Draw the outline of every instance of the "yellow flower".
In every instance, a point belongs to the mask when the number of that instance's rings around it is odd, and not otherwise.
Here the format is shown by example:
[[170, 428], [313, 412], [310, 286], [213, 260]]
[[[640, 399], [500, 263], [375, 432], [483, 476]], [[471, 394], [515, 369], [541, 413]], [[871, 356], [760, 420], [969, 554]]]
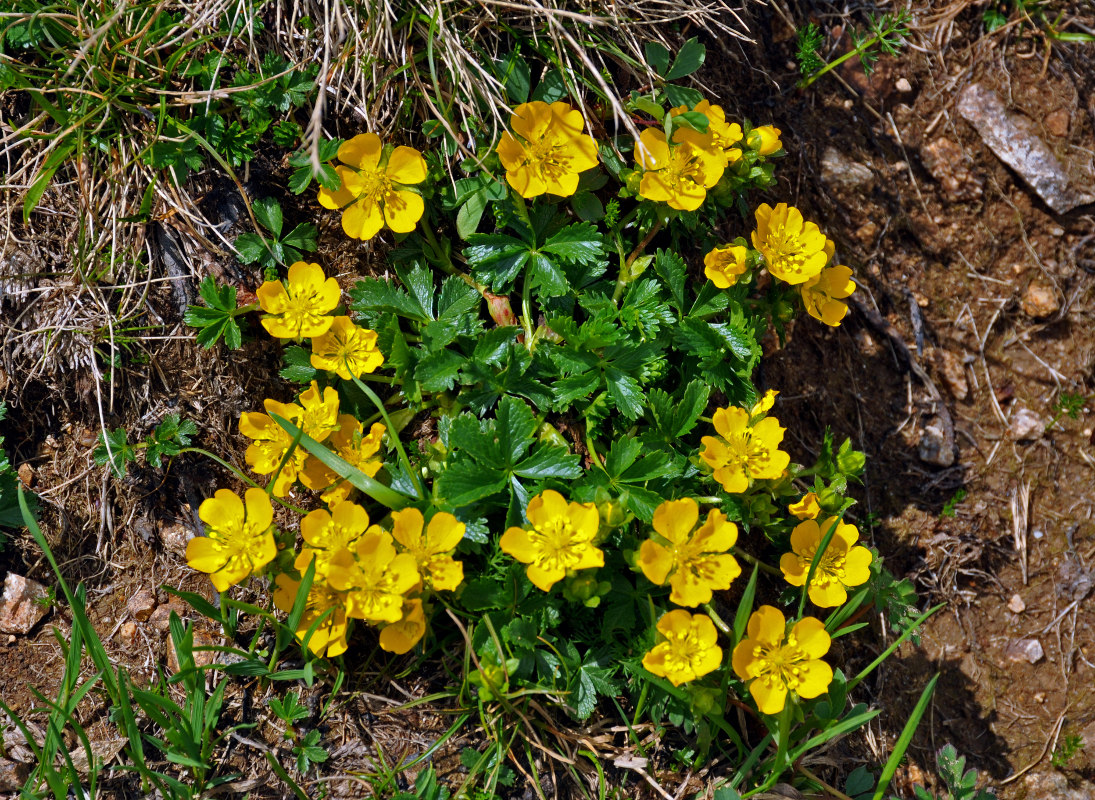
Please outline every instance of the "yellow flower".
[[723, 487], [726, 492], [733, 494], [745, 492], [749, 488], [750, 479], [778, 479], [790, 462], [789, 454], [778, 449], [785, 431], [774, 417], [768, 417], [750, 425], [750, 412], [740, 408], [718, 408], [711, 419], [719, 437], [706, 436], [701, 438], [702, 448], [699, 457], [714, 470], [713, 476]]
[[402, 617], [403, 595], [419, 582], [414, 557], [408, 554], [397, 554], [390, 534], [374, 526], [358, 539], [355, 552], [344, 548], [331, 557], [327, 579], [333, 588], [347, 593], [347, 615], [373, 622], [398, 622]]
[[852, 271], [848, 266], [837, 265], [824, 268], [821, 272], [801, 285], [800, 291], [807, 313], [827, 325], [834, 327], [838, 326], [848, 310], [847, 304], [841, 301], [851, 295], [856, 290], [856, 283], [851, 279]]
[[339, 401], [337, 391], [332, 387], [327, 387], [320, 393], [317, 382], [313, 380], [310, 385], [299, 397], [300, 405], [303, 409], [299, 425], [308, 436], [322, 443], [334, 432], [340, 429], [338, 409]]
[[656, 626], [657, 631], [664, 637], [663, 641], [653, 647], [644, 657], [642, 663], [644, 668], [653, 674], [666, 678], [675, 686], [701, 677], [718, 668], [722, 661], [722, 651], [717, 642], [717, 631], [709, 616], [702, 614], [693, 615], [686, 611], [678, 609], [669, 612], [661, 617]]
[[583, 131], [586, 122], [580, 112], [563, 102], [545, 103], [538, 100], [516, 106], [510, 122], [511, 127], [520, 139], [507, 132], [503, 133], [496, 150], [505, 169], [507, 182], [524, 198], [532, 198], [548, 193], [559, 196], [570, 196], [575, 193], [579, 180], [579, 173], [592, 168], [598, 163], [596, 141]]
[[[348, 621], [346, 611], [346, 593], [333, 590], [317, 572], [306, 601], [305, 610], [295, 631], [297, 639], [303, 642], [311, 626], [330, 609], [332, 613], [319, 625], [308, 640], [308, 649], [320, 656], [336, 657], [347, 650]], [[283, 573], [276, 576], [273, 600], [276, 607], [287, 613], [292, 610], [301, 582]]]
[[793, 285], [801, 284], [820, 273], [827, 262], [826, 246], [827, 240], [815, 223], [804, 220], [800, 211], [781, 202], [773, 209], [766, 202], [756, 209], [757, 230], [752, 233], [752, 244], [762, 253], [771, 275]]
[[667, 541], [668, 547], [649, 538], [641, 544], [638, 564], [644, 574], [653, 584], [664, 585], [668, 576], [672, 590], [669, 601], [682, 606], [694, 607], [711, 601], [713, 590], [726, 590], [742, 571], [735, 558], [728, 553], [737, 540], [738, 528], [717, 509], [710, 511], [704, 524], [693, 533], [699, 517], [699, 507], [695, 500], [686, 498], [679, 500], [662, 502], [653, 514], [653, 528]]
[[779, 565], [788, 583], [800, 587], [804, 585], [812, 562], [825, 533], [835, 524], [836, 529], [826, 549], [819, 559], [808, 590], [809, 599], [820, 608], [840, 606], [847, 600], [847, 588], [862, 585], [869, 580], [873, 554], [865, 547], [855, 545], [860, 535], [856, 527], [831, 516], [820, 523], [813, 519], [805, 520], [794, 529], [791, 536], [792, 552], [783, 554]]
[[[256, 474], [267, 475], [277, 471], [286, 453], [292, 445], [293, 439], [269, 414], [274, 413], [299, 426], [305, 410], [297, 404], [284, 404], [267, 398], [263, 404], [268, 413], [254, 412], [245, 412], [240, 416], [239, 427], [241, 434], [253, 440], [245, 452], [245, 461]], [[282, 468], [275, 481], [273, 495], [284, 498], [303, 470], [308, 454], [304, 449], [298, 446]]]
[[717, 288], [724, 289], [732, 287], [746, 271], [746, 262], [747, 248], [743, 246], [730, 245], [723, 247], [716, 247], [704, 257], [705, 275]]
[[380, 632], [379, 641], [381, 648], [386, 651], [401, 655], [411, 650], [421, 639], [426, 631], [426, 623], [422, 601], [418, 599], [407, 600], [403, 607], [401, 619], [397, 622], [386, 625]]
[[789, 691], [807, 699], [817, 697], [826, 692], [833, 676], [832, 668], [821, 659], [828, 651], [832, 640], [820, 620], [810, 617], [803, 618], [786, 634], [786, 617], [777, 609], [766, 604], [751, 615], [747, 628], [747, 637], [735, 647], [732, 657], [733, 669], [746, 684], [761, 713], [772, 715], [782, 711]]
[[272, 531], [273, 511], [269, 498], [262, 489], [252, 488], [247, 490], [243, 501], [236, 494], [226, 489], [217, 490], [212, 498], [205, 499], [199, 507], [199, 518], [209, 526], [205, 536], [192, 539], [186, 547], [187, 564], [193, 569], [209, 574], [211, 581], [218, 592], [224, 592], [231, 586], [262, 570], [277, 554]]
[[[373, 478], [383, 465], [382, 459], [371, 458], [379, 452], [386, 429], [381, 423], [374, 423], [365, 436], [363, 424], [350, 414], [339, 415], [340, 428], [327, 440], [341, 458]], [[354, 489], [353, 485], [329, 468], [317, 458], [309, 456], [300, 475], [301, 482], [309, 489], [322, 492], [321, 498], [331, 509], [348, 498]]]
[[326, 315], [339, 304], [341, 297], [340, 287], [334, 278], [326, 278], [320, 265], [297, 262], [289, 267], [287, 284], [277, 281], [265, 281], [256, 292], [260, 307], [268, 314], [260, 321], [268, 332], [276, 338], [300, 340], [305, 337], [321, 336], [329, 330], [335, 318]]
[[800, 520], [815, 519], [821, 511], [818, 496], [813, 492], [809, 492], [799, 501], [788, 506], [789, 512]]
[[301, 519], [300, 525], [301, 535], [307, 545], [296, 558], [295, 566], [302, 574], [314, 556], [316, 562], [316, 575], [325, 579], [329, 572], [331, 557], [340, 550], [352, 548], [369, 527], [369, 518], [365, 509], [353, 502], [342, 502], [330, 511], [319, 509], [312, 511]]
[[521, 563], [529, 564], [527, 575], [531, 582], [543, 591], [547, 591], [570, 571], [604, 566], [604, 553], [592, 544], [599, 527], [599, 514], [594, 503], [568, 503], [558, 492], [547, 490], [532, 499], [527, 507], [527, 516], [533, 530], [516, 527], [509, 528], [500, 539], [500, 548]]
[[722, 175], [723, 169], [716, 155], [688, 141], [676, 142], [672, 147], [667, 143], [664, 131], [647, 128], [640, 136], [640, 146], [637, 151], [637, 158], [644, 171], [639, 186], [639, 194], [642, 198], [667, 203], [671, 208], [689, 211], [697, 209], [704, 201], [707, 189], [714, 187]]
[[313, 338], [310, 362], [313, 368], [336, 372], [343, 380], [350, 380], [352, 376], [357, 376], [374, 371], [384, 363], [384, 357], [377, 347], [377, 335], [375, 331], [358, 327], [346, 316], [335, 317], [329, 331], [321, 336]]
[[454, 591], [463, 580], [463, 564], [450, 556], [452, 552], [464, 537], [465, 524], [459, 521], [451, 514], [442, 511], [434, 515], [423, 533], [424, 519], [422, 513], [413, 508], [392, 512], [393, 526], [392, 535], [405, 551], [414, 557], [418, 569], [426, 583], [436, 590]]
[[424, 201], [420, 195], [405, 188], [425, 181], [428, 172], [425, 160], [419, 151], [405, 146], [396, 147], [383, 165], [383, 145], [377, 134], [365, 133], [356, 136], [340, 145], [338, 159], [350, 168], [336, 165], [335, 170], [341, 180], [341, 188], [336, 190], [320, 189], [318, 200], [323, 207], [333, 210], [342, 209], [342, 228], [349, 237], [364, 240], [372, 239], [385, 225], [396, 233], [407, 233], [414, 230], [424, 211]]
[[755, 128], [751, 131], [747, 141], [750, 148], [757, 151], [759, 155], [766, 156], [776, 152], [782, 148], [782, 144], [780, 140], [781, 131], [773, 126], [768, 125]]
[[[691, 110], [705, 115], [708, 121], [707, 133], [703, 134], [684, 126], [674, 129], [674, 141], [689, 141], [702, 149], [707, 149], [716, 155], [724, 168], [740, 159], [742, 154], [736, 145], [744, 139], [741, 127], [738, 123], [727, 123], [723, 108], [704, 99]], [[685, 105], [671, 110], [671, 115], [676, 116], [689, 110]]]

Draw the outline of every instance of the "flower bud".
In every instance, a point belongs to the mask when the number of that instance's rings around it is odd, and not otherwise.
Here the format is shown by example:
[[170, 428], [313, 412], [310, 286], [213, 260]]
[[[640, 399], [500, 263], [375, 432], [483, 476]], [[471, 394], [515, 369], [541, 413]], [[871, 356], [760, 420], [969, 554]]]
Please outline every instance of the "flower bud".
[[851, 448], [850, 440], [845, 440], [838, 452], [836, 458], [837, 466], [840, 472], [846, 475], [857, 476], [862, 473], [865, 465], [865, 453]]
[[782, 145], [780, 138], [780, 130], [772, 126], [768, 125], [758, 127], [752, 130], [748, 137], [748, 144], [750, 148], [756, 151], [762, 156], [767, 156], [781, 149]]

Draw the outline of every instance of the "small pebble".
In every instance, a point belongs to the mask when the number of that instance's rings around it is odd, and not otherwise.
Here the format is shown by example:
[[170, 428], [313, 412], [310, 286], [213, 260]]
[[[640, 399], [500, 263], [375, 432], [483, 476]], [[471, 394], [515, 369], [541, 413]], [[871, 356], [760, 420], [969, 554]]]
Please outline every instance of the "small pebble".
[[1034, 665], [1044, 657], [1044, 651], [1040, 642], [1036, 639], [1022, 639], [1011, 642], [1005, 647], [1005, 654], [1008, 659], [1013, 662], [1026, 662]]
[[1020, 407], [1012, 415], [1009, 424], [1009, 437], [1015, 441], [1033, 440], [1041, 437], [1045, 429], [1045, 424], [1039, 415], [1027, 408]]
[[1012, 595], [1007, 605], [1009, 610], [1016, 614], [1019, 614], [1026, 610], [1026, 605], [1018, 593]]
[[896, 81], [895, 86], [898, 92], [905, 93], [911, 92], [913, 88], [910, 82], [906, 78], [902, 77]]
[[1060, 304], [1052, 286], [1040, 281], [1034, 281], [1028, 286], [1020, 303], [1022, 310], [1029, 316], [1036, 319], [1051, 316], [1059, 310]]

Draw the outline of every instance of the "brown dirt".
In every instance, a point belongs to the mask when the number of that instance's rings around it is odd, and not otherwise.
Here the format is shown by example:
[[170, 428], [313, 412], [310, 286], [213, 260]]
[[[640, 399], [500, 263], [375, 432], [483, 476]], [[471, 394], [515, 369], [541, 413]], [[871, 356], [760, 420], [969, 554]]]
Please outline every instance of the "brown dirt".
[[[1095, 779], [1095, 633], [1091, 609], [1095, 562], [1092, 414], [1095, 295], [1095, 221], [1090, 207], [1055, 216], [986, 146], [954, 109], [957, 94], [972, 81], [984, 81], [1038, 126], [1057, 153], [1090, 176], [1095, 140], [1095, 48], [1087, 45], [1048, 44], [1015, 28], [984, 37], [979, 5], [918, 3], [915, 48], [882, 62], [869, 82], [855, 68], [824, 78], [807, 92], [795, 92], [790, 18], [804, 23], [804, 12], [755, 6], [750, 23], [757, 47], [730, 45], [723, 70], [710, 58], [708, 80], [729, 112], [780, 126], [789, 153], [769, 200], [794, 202], [821, 225], [856, 272], [861, 308], [833, 332], [806, 318], [795, 325], [789, 345], [766, 360], [759, 380], [782, 391], [777, 409], [797, 461], [809, 461], [826, 426], [868, 451], [867, 474], [859, 493], [858, 519], [895, 573], [913, 576], [925, 603], [948, 602], [925, 629], [921, 647], [905, 646], [867, 689], [885, 712], [864, 743], [846, 748], [848, 758], [881, 761], [931, 674], [942, 673], [933, 705], [899, 778], [905, 796], [911, 779], [929, 781], [934, 751], [950, 741], [1005, 799], [1038, 798], [1053, 750], [1069, 735], [1085, 736], [1086, 748], [1060, 769], [1075, 787]], [[43, 527], [70, 581], [87, 582], [93, 619], [113, 658], [145, 683], [165, 661], [164, 633], [142, 622], [132, 645], [118, 639], [127, 599], [141, 589], [168, 585], [208, 593], [206, 583], [184, 569], [180, 544], [195, 527], [195, 506], [220, 476], [203, 458], [183, 457], [166, 474], [136, 466], [122, 482], [105, 476], [90, 460], [101, 420], [143, 436], [170, 410], [201, 423], [199, 445], [242, 464], [236, 419], [265, 396], [280, 397], [275, 347], [260, 340], [239, 352], [205, 351], [185, 341], [151, 342], [119, 372], [105, 412], [86, 366], [46, 375], [5, 351], [0, 389], [12, 412], [3, 427], [12, 461], [33, 466], [33, 488], [43, 495]], [[360, 665], [324, 723], [328, 775], [364, 771], [423, 752], [452, 722], [439, 708], [388, 713], [387, 707], [443, 688], [416, 677], [408, 662]], [[67, 634], [69, 614], [57, 606], [31, 635], [0, 643], [4, 701], [23, 714], [37, 704], [31, 685], [50, 693], [62, 671], [52, 626]], [[258, 768], [262, 756], [246, 738], [274, 749], [283, 764], [292, 760], [277, 731], [259, 729], [233, 741], [224, 762], [245, 774], [236, 789], [260, 798], [281, 796]], [[0, 552], [0, 566], [52, 584], [48, 568], [28, 537], [17, 537]], [[321, 259], [347, 265], [347, 285], [372, 257], [327, 229]], [[946, 467], [921, 459], [932, 429], [945, 429], [944, 418], [953, 420], [956, 460]], [[265, 701], [243, 680], [231, 691], [227, 719], [247, 723]], [[185, 335], [173, 293], [162, 285], [150, 294], [151, 309], [169, 322], [166, 333]], [[260, 276], [207, 253], [206, 268], [253, 290]], [[1059, 311], [1032, 318], [1021, 302], [1032, 283], [1055, 298]], [[1077, 420], [1064, 416], [1047, 428], [1062, 391], [1089, 399]], [[256, 164], [253, 186], [284, 186], [284, 164]], [[886, 331], [893, 332], [926, 372], [938, 395], [907, 366]], [[1028, 437], [1016, 442], [1008, 429], [1026, 408], [1040, 422]], [[1032, 664], [1009, 656], [1024, 639], [1037, 639], [1045, 655]], [[327, 786], [332, 797], [366, 796], [360, 781]], [[872, 178], [855, 183], [839, 159], [866, 167]], [[815, 10], [815, 20], [829, 30], [847, 20]], [[948, 517], [941, 512], [960, 487], [968, 493]], [[304, 690], [308, 703], [325, 703], [328, 688]], [[463, 741], [446, 748], [449, 769]], [[201, 190], [214, 203], [217, 186]]]

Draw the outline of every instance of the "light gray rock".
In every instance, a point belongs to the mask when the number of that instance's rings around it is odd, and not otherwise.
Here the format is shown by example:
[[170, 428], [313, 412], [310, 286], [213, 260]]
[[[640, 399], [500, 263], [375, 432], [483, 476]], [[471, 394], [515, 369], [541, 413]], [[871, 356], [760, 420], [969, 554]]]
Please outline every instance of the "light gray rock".
[[831, 187], [849, 191], [866, 190], [873, 186], [875, 179], [874, 173], [867, 166], [851, 159], [838, 149], [830, 147], [823, 152], [820, 164], [822, 180]]
[[998, 95], [990, 88], [974, 83], [966, 87], [960, 95], [957, 106], [958, 111], [976, 129], [983, 140], [998, 158], [1018, 173], [1055, 213], [1065, 213], [1078, 206], [1095, 202], [1095, 194], [1074, 190], [1065, 169], [1049, 147], [1038, 137], [1035, 126], [1031, 121], [1016, 113], [1010, 113]]

